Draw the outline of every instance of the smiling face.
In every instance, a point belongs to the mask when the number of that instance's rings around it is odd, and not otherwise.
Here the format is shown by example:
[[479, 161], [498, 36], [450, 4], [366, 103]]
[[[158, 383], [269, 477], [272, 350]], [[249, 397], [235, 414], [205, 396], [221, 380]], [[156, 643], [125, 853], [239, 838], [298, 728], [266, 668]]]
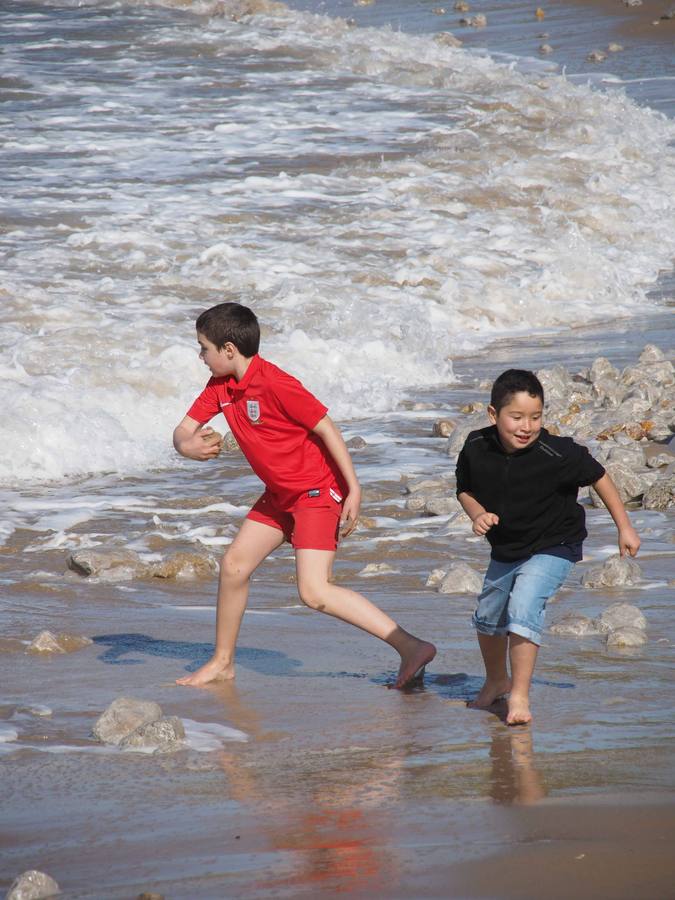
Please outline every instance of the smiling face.
[[488, 406], [488, 414], [491, 422], [496, 426], [500, 442], [507, 453], [512, 453], [531, 445], [537, 440], [542, 426], [543, 403], [540, 397], [532, 396], [525, 391], [517, 391], [511, 395], [507, 402], [497, 412], [493, 406]]
[[215, 377], [219, 377], [231, 375], [235, 373], [235, 366], [236, 348], [230, 343], [226, 343], [224, 347], [219, 348], [207, 338], [204, 334], [197, 332], [197, 338], [200, 348], [199, 356]]

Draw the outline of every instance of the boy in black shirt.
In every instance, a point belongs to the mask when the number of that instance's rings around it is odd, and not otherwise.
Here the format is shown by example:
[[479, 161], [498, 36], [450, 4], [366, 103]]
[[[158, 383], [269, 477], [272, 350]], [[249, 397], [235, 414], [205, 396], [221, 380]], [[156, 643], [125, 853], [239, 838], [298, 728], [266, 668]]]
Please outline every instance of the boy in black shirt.
[[[488, 413], [492, 426], [470, 433], [458, 458], [456, 473], [458, 501], [472, 520], [474, 534], [487, 537], [493, 551], [473, 620], [486, 671], [486, 681], [471, 707], [488, 708], [499, 696], [508, 695], [507, 724], [514, 725], [530, 722], [529, 690], [541, 637], [546, 601], [559, 589], [574, 564], [582, 558], [582, 540], [587, 536], [584, 510], [577, 502], [578, 487], [592, 484], [618, 527], [619, 554], [635, 556], [641, 544], [611, 478], [586, 449], [569, 438], [550, 435], [542, 426], [544, 398], [543, 387], [533, 372], [511, 369], [499, 376], [493, 385]], [[510, 662], [511, 678], [507, 669], [507, 654]]]

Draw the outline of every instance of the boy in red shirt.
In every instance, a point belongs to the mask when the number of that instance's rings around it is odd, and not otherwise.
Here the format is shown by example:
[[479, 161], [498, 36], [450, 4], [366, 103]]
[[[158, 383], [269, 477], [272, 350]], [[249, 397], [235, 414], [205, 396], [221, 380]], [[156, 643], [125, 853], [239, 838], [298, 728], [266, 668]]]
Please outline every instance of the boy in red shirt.
[[399, 689], [411, 683], [436, 653], [434, 645], [410, 635], [362, 595], [329, 582], [340, 530], [345, 537], [356, 527], [360, 504], [360, 487], [344, 440], [322, 404], [295, 379], [258, 355], [260, 331], [256, 316], [250, 309], [235, 303], [222, 303], [199, 315], [196, 324], [200, 356], [213, 375], [174, 432], [174, 447], [184, 457], [204, 461], [218, 456], [222, 444], [205, 424], [221, 411], [251, 467], [264, 483], [266, 490], [252, 508], [221, 562], [217, 607], [215, 651], [211, 659], [197, 671], [177, 680], [178, 684], [199, 686], [216, 679], [233, 679], [236, 640], [247, 601], [250, 576], [262, 561], [287, 539], [295, 549], [298, 594], [305, 605], [346, 621], [389, 643], [402, 657], [395, 685]]

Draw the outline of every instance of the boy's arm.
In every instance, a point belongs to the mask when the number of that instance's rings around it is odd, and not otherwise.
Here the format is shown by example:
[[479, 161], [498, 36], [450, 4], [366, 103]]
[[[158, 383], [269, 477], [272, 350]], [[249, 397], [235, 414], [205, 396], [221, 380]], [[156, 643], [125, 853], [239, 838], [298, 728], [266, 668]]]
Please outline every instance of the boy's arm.
[[189, 416], [185, 417], [173, 431], [173, 444], [178, 453], [187, 458], [203, 461], [211, 459], [219, 455], [222, 448], [223, 441], [221, 436], [211, 428], [203, 425]]
[[349, 451], [339, 430], [329, 416], [325, 415], [311, 430], [320, 437], [344, 478], [348, 488], [348, 493], [344, 500], [341, 518], [341, 525], [346, 526], [341, 534], [346, 537], [354, 530], [358, 519], [361, 497], [361, 490]]
[[472, 521], [472, 529], [474, 533], [479, 536], [484, 536], [490, 529], [494, 525], [499, 524], [499, 518], [496, 514], [486, 511], [484, 507], [480, 504], [470, 492], [463, 491], [458, 494], [458, 499], [464, 510]]
[[626, 552], [631, 556], [636, 556], [641, 542], [639, 536], [631, 524], [623, 503], [613, 482], [609, 475], [606, 473], [592, 485], [600, 497], [613, 519], [618, 531], [618, 540], [620, 555], [624, 556]]

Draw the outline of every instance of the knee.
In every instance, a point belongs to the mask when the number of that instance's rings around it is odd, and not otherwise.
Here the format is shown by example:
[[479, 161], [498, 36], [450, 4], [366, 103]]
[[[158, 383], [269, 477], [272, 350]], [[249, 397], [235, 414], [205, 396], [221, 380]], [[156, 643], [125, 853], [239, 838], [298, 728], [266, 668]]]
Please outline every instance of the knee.
[[308, 580], [298, 580], [298, 593], [301, 600], [306, 606], [314, 610], [321, 611], [325, 608], [323, 593], [318, 585]]
[[245, 565], [243, 560], [234, 553], [227, 551], [222, 558], [220, 566], [220, 576], [222, 580], [232, 583], [241, 583], [246, 581], [250, 577], [250, 573]]

